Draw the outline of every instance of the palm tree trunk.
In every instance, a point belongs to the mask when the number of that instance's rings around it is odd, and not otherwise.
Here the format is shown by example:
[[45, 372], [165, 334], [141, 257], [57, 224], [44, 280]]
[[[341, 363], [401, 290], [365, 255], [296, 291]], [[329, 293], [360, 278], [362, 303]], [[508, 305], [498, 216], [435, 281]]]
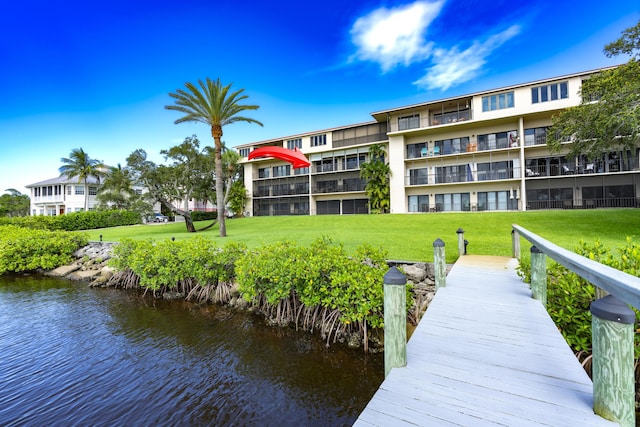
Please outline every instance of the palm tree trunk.
[[225, 210], [222, 165], [221, 155], [222, 147], [221, 139], [222, 135], [222, 128], [220, 127], [212, 126], [211, 130], [215, 145], [215, 175], [217, 216], [219, 223], [220, 237], [226, 237]]

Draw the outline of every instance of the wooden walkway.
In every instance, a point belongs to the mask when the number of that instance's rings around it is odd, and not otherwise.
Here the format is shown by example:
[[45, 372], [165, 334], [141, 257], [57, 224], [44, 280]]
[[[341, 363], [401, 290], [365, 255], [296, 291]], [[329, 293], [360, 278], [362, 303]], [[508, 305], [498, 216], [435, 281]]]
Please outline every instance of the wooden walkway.
[[509, 258], [466, 255], [458, 260], [447, 277], [446, 287], [439, 290], [407, 344], [407, 367], [393, 368], [354, 425], [359, 427], [376, 426], [607, 426], [617, 425], [594, 414], [592, 408], [592, 383], [539, 301], [532, 299], [529, 287], [518, 278], [515, 272], [517, 260]]

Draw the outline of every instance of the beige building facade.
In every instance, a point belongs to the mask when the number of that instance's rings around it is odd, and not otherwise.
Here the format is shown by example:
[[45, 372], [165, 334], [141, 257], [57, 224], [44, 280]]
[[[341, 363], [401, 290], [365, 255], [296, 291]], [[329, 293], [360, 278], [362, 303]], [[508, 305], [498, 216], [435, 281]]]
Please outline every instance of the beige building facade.
[[[369, 147], [374, 144], [384, 144], [392, 174], [390, 179], [391, 213], [410, 213], [452, 211], [493, 211], [614, 207], [638, 207], [640, 196], [640, 146], [633, 151], [611, 151], [592, 161], [583, 156], [574, 159], [567, 156], [569, 141], [560, 153], [551, 153], [546, 144], [547, 132], [553, 115], [568, 107], [579, 105], [582, 81], [592, 75], [590, 71], [371, 113], [375, 121], [246, 144], [237, 147], [244, 165], [244, 180], [249, 196], [247, 215], [299, 215], [368, 213], [368, 200], [360, 174], [360, 166], [369, 160]], [[288, 163], [274, 159], [247, 159], [253, 149], [266, 146], [298, 147], [312, 163], [309, 168], [293, 169]]]

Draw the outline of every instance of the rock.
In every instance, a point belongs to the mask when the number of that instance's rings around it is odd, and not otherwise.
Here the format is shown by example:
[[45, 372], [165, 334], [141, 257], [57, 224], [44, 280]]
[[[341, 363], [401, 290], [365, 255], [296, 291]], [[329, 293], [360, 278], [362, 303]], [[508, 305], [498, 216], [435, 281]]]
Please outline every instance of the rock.
[[408, 280], [414, 283], [418, 283], [423, 281], [427, 275], [425, 265], [424, 263], [418, 263], [411, 265], [405, 265], [401, 267]]
[[63, 277], [68, 275], [80, 269], [81, 267], [80, 265], [72, 264], [71, 265], [61, 266], [55, 269], [45, 273], [46, 275], [56, 277]]
[[185, 296], [184, 293], [171, 291], [168, 291], [162, 294], [163, 299], [168, 300], [184, 299]]

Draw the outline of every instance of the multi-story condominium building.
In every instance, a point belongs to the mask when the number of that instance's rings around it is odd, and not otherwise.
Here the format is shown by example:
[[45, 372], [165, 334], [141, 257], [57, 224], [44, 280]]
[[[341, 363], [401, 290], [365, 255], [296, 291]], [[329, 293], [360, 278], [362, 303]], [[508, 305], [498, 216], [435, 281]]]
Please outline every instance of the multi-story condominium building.
[[[591, 162], [585, 155], [574, 158], [566, 156], [571, 142], [566, 142], [562, 152], [552, 153], [545, 143], [552, 116], [562, 110], [579, 104], [582, 81], [595, 72], [590, 71], [371, 113], [375, 121], [240, 145], [236, 148], [243, 157], [244, 179], [250, 198], [247, 209], [249, 215], [299, 215], [368, 213], [368, 202], [364, 180], [360, 178], [360, 166], [369, 160], [369, 147], [373, 144], [384, 144], [392, 174], [390, 179], [391, 213], [454, 211], [481, 211], [615, 207], [638, 207], [640, 199], [640, 145], [633, 151], [609, 151]], [[247, 160], [250, 151], [263, 146], [298, 147], [311, 162], [310, 168], [294, 169], [284, 161], [266, 158]]]
[[[31, 216], [42, 215], [53, 216], [68, 213], [84, 211], [85, 201], [85, 187], [83, 182], [79, 182], [77, 177], [70, 178], [65, 176], [57, 177], [25, 186], [30, 190], [30, 198], [31, 202], [30, 211]], [[92, 210], [97, 203], [96, 195], [100, 185], [95, 177], [89, 177], [87, 180], [89, 210]]]

